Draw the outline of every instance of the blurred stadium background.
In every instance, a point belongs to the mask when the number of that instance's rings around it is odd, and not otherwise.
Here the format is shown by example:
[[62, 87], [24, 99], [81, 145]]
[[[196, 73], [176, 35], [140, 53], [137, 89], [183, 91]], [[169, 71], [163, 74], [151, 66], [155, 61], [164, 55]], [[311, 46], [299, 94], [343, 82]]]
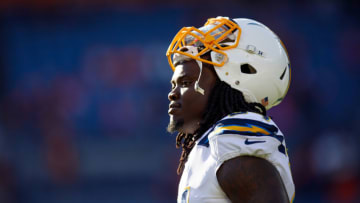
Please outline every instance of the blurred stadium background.
[[278, 34], [287, 47], [292, 64], [292, 81], [289, 93], [280, 107], [269, 111], [286, 136], [296, 188], [295, 202], [334, 202], [349, 203], [360, 202], [360, 179], [359, 175], [360, 153], [360, 106], [359, 66], [360, 62], [360, 7], [358, 1], [277, 1], [273, 2], [224, 0], [220, 1], [201, 1], [127, 0], [123, 1], [107, 0], [33, 0], [0, 0], [0, 203], [99, 203], [131, 202], [162, 203], [175, 202], [178, 179], [176, 172], [180, 151], [175, 149], [174, 135], [166, 134], [169, 82], [172, 73], [168, 65], [165, 53], [171, 39], [181, 27], [193, 25], [199, 27], [210, 17], [222, 16], [254, 18], [267, 25]]

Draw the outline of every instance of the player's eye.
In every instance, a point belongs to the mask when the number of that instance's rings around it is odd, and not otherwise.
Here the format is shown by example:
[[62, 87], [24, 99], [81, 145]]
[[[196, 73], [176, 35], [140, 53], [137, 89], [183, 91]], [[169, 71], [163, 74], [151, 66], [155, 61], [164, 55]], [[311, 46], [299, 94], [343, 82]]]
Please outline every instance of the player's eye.
[[171, 90], [172, 90], [176, 87], [175, 83], [171, 82]]
[[189, 81], [185, 80], [181, 82], [181, 86], [183, 87], [187, 87], [191, 85], [192, 81]]

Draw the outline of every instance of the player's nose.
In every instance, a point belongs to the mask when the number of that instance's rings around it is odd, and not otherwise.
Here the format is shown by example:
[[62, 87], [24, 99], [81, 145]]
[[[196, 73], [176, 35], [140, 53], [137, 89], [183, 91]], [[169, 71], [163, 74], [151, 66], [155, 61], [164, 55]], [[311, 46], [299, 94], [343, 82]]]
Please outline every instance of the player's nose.
[[168, 95], [168, 99], [171, 101], [175, 101], [175, 100], [179, 99], [179, 94], [177, 86], [176, 88], [175, 88], [170, 91]]

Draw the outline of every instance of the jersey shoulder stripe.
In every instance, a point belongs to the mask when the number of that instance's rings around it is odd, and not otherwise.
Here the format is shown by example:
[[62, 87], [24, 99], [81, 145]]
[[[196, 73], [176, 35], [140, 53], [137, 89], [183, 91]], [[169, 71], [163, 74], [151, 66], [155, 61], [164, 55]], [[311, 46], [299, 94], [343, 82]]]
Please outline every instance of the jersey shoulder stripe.
[[275, 138], [281, 142], [283, 141], [284, 137], [278, 134], [279, 130], [276, 125], [274, 125], [272, 121], [270, 123], [270, 119], [259, 114], [248, 112], [244, 113], [232, 113], [220, 120], [214, 124], [210, 131], [208, 131], [204, 137], [200, 140], [198, 144], [208, 147], [209, 143], [208, 136], [220, 136], [224, 134], [233, 134], [245, 136], [269, 136]]
[[221, 120], [217, 122], [215, 130], [214, 129], [215, 134], [227, 134], [223, 132], [229, 131], [240, 132], [242, 132], [251, 135], [257, 135], [259, 136], [264, 135], [268, 135], [267, 136], [276, 134], [278, 132], [278, 128], [274, 125], [268, 124], [257, 120], [238, 118], [231, 118], [227, 119]]
[[217, 122], [215, 126], [213, 131], [212, 136], [220, 136], [224, 134], [235, 134], [245, 136], [269, 136], [275, 138], [280, 142], [282, 142], [284, 138], [279, 131], [278, 127], [268, 118], [263, 116], [259, 114], [249, 112], [249, 113], [232, 114]]

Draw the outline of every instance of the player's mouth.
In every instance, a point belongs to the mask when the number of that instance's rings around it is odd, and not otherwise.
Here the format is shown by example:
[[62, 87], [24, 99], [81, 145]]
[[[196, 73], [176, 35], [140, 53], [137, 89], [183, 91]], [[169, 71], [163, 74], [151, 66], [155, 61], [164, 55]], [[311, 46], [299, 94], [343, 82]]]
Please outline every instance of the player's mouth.
[[172, 102], [169, 104], [169, 107], [168, 114], [174, 114], [178, 113], [181, 109], [181, 105], [180, 103]]

